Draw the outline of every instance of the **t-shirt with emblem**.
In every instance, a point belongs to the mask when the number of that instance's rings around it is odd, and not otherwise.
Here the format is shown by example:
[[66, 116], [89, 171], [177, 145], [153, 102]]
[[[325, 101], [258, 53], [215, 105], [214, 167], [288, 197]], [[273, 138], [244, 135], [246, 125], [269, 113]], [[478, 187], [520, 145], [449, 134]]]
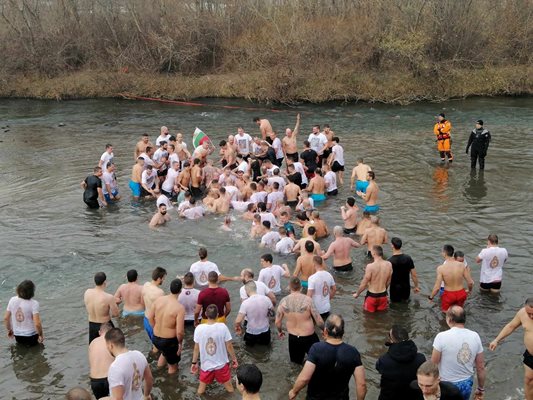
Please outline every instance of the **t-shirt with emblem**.
[[258, 281], [262, 282], [275, 294], [281, 293], [281, 288], [280, 283], [282, 275], [285, 273], [284, 269], [278, 265], [272, 265], [269, 267], [262, 268], [259, 274]]
[[134, 350], [118, 355], [110, 366], [108, 373], [108, 379], [110, 391], [113, 387], [123, 386], [124, 390], [123, 400], [143, 400], [143, 379], [145, 369], [148, 365], [146, 358], [141, 352]]
[[194, 333], [194, 342], [199, 345], [200, 353], [200, 366], [202, 371], [213, 371], [221, 368], [229, 362], [226, 346], [226, 342], [230, 341], [232, 338], [230, 331], [224, 323], [216, 323], [212, 324], [201, 324], [196, 327]]
[[11, 325], [15, 336], [32, 336], [36, 334], [35, 323], [34, 325], [33, 315], [39, 314], [39, 303], [33, 299], [23, 299], [17, 296], [13, 296], [8, 302], [7, 309], [11, 314]]
[[326, 271], [318, 271], [310, 276], [308, 280], [308, 290], [314, 290], [312, 298], [316, 308], [319, 313], [322, 314], [330, 311], [331, 307], [330, 302], [330, 295], [331, 287], [335, 285], [335, 282], [332, 275]]
[[178, 297], [178, 302], [184, 306], [185, 310], [185, 314], [184, 321], [194, 321], [194, 314], [198, 298], [200, 292], [198, 289], [190, 288], [183, 288]]
[[489, 247], [482, 250], [478, 256], [482, 261], [481, 265], [480, 282], [483, 283], [499, 282], [502, 280], [503, 270], [503, 266], [508, 257], [508, 253], [505, 248], [501, 248], [496, 246], [497, 247]]
[[190, 272], [194, 275], [195, 281], [195, 286], [200, 289], [204, 288], [208, 286], [208, 276], [209, 272], [214, 271], [220, 276], [220, 272], [218, 268], [217, 264], [209, 261], [199, 261], [192, 264], [190, 268]]

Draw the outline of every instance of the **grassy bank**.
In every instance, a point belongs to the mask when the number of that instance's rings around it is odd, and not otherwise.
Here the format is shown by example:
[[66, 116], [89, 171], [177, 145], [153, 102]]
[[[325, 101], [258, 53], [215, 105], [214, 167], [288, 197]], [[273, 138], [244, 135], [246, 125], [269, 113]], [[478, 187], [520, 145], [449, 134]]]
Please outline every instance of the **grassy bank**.
[[533, 93], [533, 67], [521, 65], [516, 67], [452, 70], [434, 77], [415, 77], [411, 74], [398, 72], [378, 73], [343, 70], [321, 73], [305, 71], [289, 75], [270, 70], [241, 74], [223, 74], [194, 77], [168, 74], [154, 74], [138, 72], [119, 72], [85, 71], [60, 75], [53, 78], [43, 77], [35, 74], [8, 76], [0, 76], [0, 97], [51, 99], [109, 98], [118, 97], [126, 93], [131, 95], [171, 99], [192, 99], [202, 97], [242, 98], [264, 102], [296, 102], [301, 101], [318, 103], [332, 100], [378, 102], [394, 104], [405, 104], [418, 101], [441, 101], [452, 98], [462, 98], [472, 96], [518, 95]]

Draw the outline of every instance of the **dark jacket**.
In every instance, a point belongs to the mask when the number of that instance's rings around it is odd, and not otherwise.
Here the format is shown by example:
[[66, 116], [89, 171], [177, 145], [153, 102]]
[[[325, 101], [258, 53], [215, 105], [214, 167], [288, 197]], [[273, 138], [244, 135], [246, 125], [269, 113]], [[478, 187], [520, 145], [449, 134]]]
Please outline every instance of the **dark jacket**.
[[[440, 400], [463, 400], [463, 396], [457, 387], [455, 387], [452, 383], [446, 382], [440, 382], [439, 384], [441, 392]], [[411, 386], [414, 391], [414, 395], [408, 399], [412, 400], [424, 400], [424, 397], [420, 389], [416, 380], [411, 383]]]
[[381, 375], [381, 380], [380, 384], [381, 390], [378, 400], [408, 399], [412, 399], [414, 393], [410, 387], [411, 382], [416, 379], [416, 374], [418, 367], [427, 360], [424, 355], [418, 352], [417, 345], [411, 340], [391, 344], [387, 353], [380, 357], [376, 363], [376, 368]]
[[466, 150], [467, 154], [470, 147], [472, 145], [472, 150], [482, 155], [486, 155], [491, 139], [491, 135], [489, 131], [483, 128], [479, 129], [474, 129], [471, 133], [467, 145]]

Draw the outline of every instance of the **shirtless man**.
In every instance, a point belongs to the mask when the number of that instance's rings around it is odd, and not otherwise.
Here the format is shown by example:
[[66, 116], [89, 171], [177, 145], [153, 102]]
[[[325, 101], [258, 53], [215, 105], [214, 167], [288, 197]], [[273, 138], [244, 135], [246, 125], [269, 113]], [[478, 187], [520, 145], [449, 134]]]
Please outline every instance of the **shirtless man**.
[[366, 289], [368, 289], [366, 295], [364, 305], [364, 310], [370, 312], [383, 311], [388, 308], [388, 303], [387, 290], [390, 285], [392, 274], [392, 265], [390, 262], [383, 259], [383, 250], [381, 246], [373, 246], [371, 252], [374, 261], [366, 266], [365, 274], [357, 291], [352, 296], [356, 298]]
[[375, 175], [374, 171], [369, 171], [367, 174], [367, 178], [369, 182], [367, 189], [366, 187], [366, 192], [357, 191], [356, 193], [364, 200], [366, 204], [364, 210], [372, 214], [376, 214], [379, 210], [379, 205], [377, 204], [378, 198], [379, 188], [375, 181]]
[[359, 209], [355, 202], [355, 198], [349, 196], [346, 201], [346, 205], [341, 207], [341, 215], [344, 222], [344, 234], [355, 234], [357, 227], [358, 223], [357, 218], [357, 213]]
[[[153, 328], [149, 320], [149, 313], [151, 309], [152, 305], [156, 299], [164, 295], [164, 291], [160, 287], [162, 283], [167, 274], [166, 270], [160, 267], [156, 267], [152, 273], [152, 281], [145, 283], [142, 289], [142, 293], [143, 301], [145, 305], [145, 311], [143, 323], [144, 323], [144, 327], [151, 341], [152, 341], [153, 337]], [[152, 351], [156, 353], [155, 346]]]
[[176, 185], [179, 192], [178, 198], [178, 202], [181, 202], [185, 193], [190, 190], [191, 176], [191, 170], [190, 163], [186, 160], [183, 164], [183, 168], [176, 179]]
[[312, 241], [309, 240], [304, 243], [304, 250], [298, 258], [296, 263], [296, 267], [292, 277], [300, 278], [301, 285], [306, 291], [308, 287], [308, 278], [316, 272], [314, 264], [314, 245]]
[[293, 252], [297, 253], [301, 251], [301, 248], [305, 246], [305, 241], [309, 241], [313, 242], [314, 248], [314, 252], [316, 255], [320, 255], [321, 251], [321, 247], [315, 239], [316, 239], [316, 228], [313, 226], [311, 226], [307, 228], [307, 232], [308, 236], [304, 237], [301, 238], [295, 245], [293, 249]]
[[271, 141], [270, 136], [273, 130], [269, 120], [265, 119], [262, 119], [256, 116], [253, 120], [258, 126], [259, 127], [262, 139], [268, 141], [271, 145]]
[[176, 138], [175, 151], [178, 156], [180, 163], [182, 163], [189, 159], [191, 156], [190, 152], [188, 151], [187, 146], [185, 142], [183, 142], [183, 134], [181, 133], [177, 133]]
[[288, 183], [283, 190], [287, 205], [294, 209], [297, 205], [298, 203], [298, 199], [300, 195], [301, 191], [300, 187], [293, 182], [292, 177], [288, 177]]
[[139, 157], [136, 162], [132, 169], [131, 180], [130, 178], [129, 186], [132, 192], [133, 198], [135, 201], [139, 199], [141, 195], [141, 187], [142, 173], [144, 170], [144, 159]]
[[127, 277], [128, 283], [120, 285], [114, 295], [117, 305], [124, 302], [122, 316], [125, 317], [130, 315], [135, 316], [144, 316], [144, 303], [142, 293], [142, 286], [138, 284], [138, 272], [134, 269], [132, 269], [127, 272]]
[[311, 218], [308, 224], [304, 225], [303, 232], [307, 233], [308, 228], [312, 226], [316, 228], [316, 238], [321, 239], [329, 236], [329, 231], [327, 225], [324, 220], [320, 219], [320, 214], [317, 210], [311, 211]]
[[319, 342], [319, 338], [315, 332], [315, 325], [322, 329], [324, 325], [324, 323], [311, 298], [301, 293], [301, 284], [298, 278], [292, 277], [289, 284], [290, 294], [281, 300], [277, 309], [275, 323], [278, 330], [278, 336], [282, 339], [285, 335], [282, 325], [284, 319], [286, 318], [286, 328], [289, 334], [289, 353], [291, 362], [299, 364], [303, 364], [305, 355], [313, 344]]
[[335, 271], [349, 271], [353, 270], [352, 259], [350, 253], [352, 248], [356, 248], [360, 247], [360, 244], [352, 239], [343, 236], [343, 228], [339, 226], [335, 226], [333, 230], [335, 240], [330, 244], [326, 253], [322, 255], [322, 258], [326, 260], [333, 254], [333, 267]]
[[84, 296], [84, 302], [88, 314], [89, 324], [89, 343], [99, 336], [99, 330], [102, 323], [110, 322], [113, 328], [114, 326], [110, 318], [119, 316], [119, 311], [113, 295], [105, 292], [106, 286], [106, 274], [103, 272], [97, 272], [94, 276], [95, 287], [86, 290]]
[[513, 319], [505, 326], [494, 340], [490, 343], [489, 348], [493, 352], [501, 341], [512, 333], [518, 328], [522, 326], [524, 330], [524, 342], [526, 349], [523, 355], [523, 360], [525, 372], [524, 375], [524, 392], [527, 400], [533, 400], [533, 297], [529, 297], [525, 302], [525, 306], [518, 311]]
[[148, 134], [143, 134], [142, 137], [136, 145], [134, 153], [134, 160], [138, 159], [140, 155], [146, 152], [146, 148], [149, 147], [154, 147], [152, 143], [150, 142]]
[[153, 328], [153, 337], [152, 341], [154, 345], [161, 353], [158, 363], [158, 367], [162, 367], [166, 362], [168, 365], [168, 373], [173, 374], [177, 372], [178, 368], [178, 364], [181, 359], [182, 344], [184, 335], [184, 326], [185, 308], [177, 301], [182, 288], [182, 283], [180, 279], [174, 279], [170, 285], [170, 294], [158, 297], [154, 302], [148, 315], [149, 321]]
[[307, 191], [311, 192], [310, 196], [313, 200], [315, 204], [326, 199], [325, 192], [326, 188], [326, 184], [324, 179], [322, 176], [322, 172], [320, 168], [315, 169], [315, 176], [310, 180], [307, 189]]
[[358, 222], [357, 227], [356, 234], [360, 236], [362, 236], [368, 227], [369, 228], [371, 225], [371, 216], [369, 212], [364, 211], [362, 215], [362, 219]]
[[[357, 158], [357, 166], [353, 168], [351, 178], [351, 188], [358, 192], [366, 193], [366, 191], [368, 184], [367, 176], [368, 172], [372, 171], [371, 167], [363, 162], [363, 158]], [[357, 177], [357, 183], [355, 181]]]
[[231, 198], [226, 191], [225, 187], [221, 187], [219, 190], [219, 194], [217, 198], [213, 201], [213, 205], [210, 207], [210, 211], [214, 213], [221, 214], [223, 215], [228, 213], [230, 208], [231, 200]]
[[109, 323], [105, 323], [100, 326], [99, 333], [99, 337], [95, 338], [89, 345], [88, 354], [90, 370], [90, 381], [91, 389], [96, 399], [100, 399], [110, 395], [108, 381], [107, 379], [109, 367], [114, 360], [114, 358], [108, 351], [104, 337], [106, 332], [110, 330], [113, 326]]
[[166, 222], [170, 221], [170, 215], [167, 214], [167, 207], [165, 204], [161, 203], [158, 208], [158, 211], [155, 213], [150, 222], [149, 225], [150, 228], [155, 228], [158, 226], [166, 224]]
[[202, 143], [202, 145], [197, 147], [194, 151], [191, 158], [196, 160], [196, 158], [200, 159], [200, 164], [203, 165], [206, 163], [208, 155], [212, 154], [215, 150], [210, 141], [206, 140]]
[[441, 287], [441, 283], [444, 282], [444, 291], [441, 297], [441, 309], [444, 313], [453, 305], [457, 305], [463, 308], [468, 294], [464, 289], [463, 280], [467, 282], [469, 294], [472, 290], [474, 283], [471, 277], [470, 270], [465, 266], [464, 262], [460, 262], [454, 259], [454, 248], [450, 245], [443, 245], [442, 254], [445, 260], [443, 264], [437, 267], [437, 275], [434, 287], [428, 298], [432, 302]]
[[298, 112], [296, 119], [296, 124], [293, 130], [289, 128], [286, 129], [286, 136], [282, 140], [282, 148], [286, 159], [291, 159], [295, 162], [298, 162], [299, 157], [297, 147], [297, 136], [299, 132], [300, 122], [300, 115]]
[[383, 244], [388, 243], [388, 236], [387, 231], [383, 228], [379, 226], [380, 221], [377, 216], [371, 216], [370, 220], [371, 224], [364, 232], [361, 239], [361, 244], [367, 244], [368, 253], [366, 257], [371, 258], [371, 249], [375, 246], [379, 246]]
[[333, 131], [331, 129], [329, 124], [324, 124], [324, 129], [323, 133], [326, 137], [327, 141], [326, 148], [323, 153], [323, 161], [326, 162], [331, 155], [332, 153], [332, 149], [335, 144], [333, 140], [335, 135]]
[[201, 161], [199, 158], [195, 158], [191, 170], [191, 191], [192, 197], [196, 200], [201, 199], [202, 196], [201, 185], [203, 178], [202, 168], [200, 166]]
[[236, 153], [233, 147], [229, 143], [224, 140], [220, 141], [220, 147], [221, 163], [223, 168], [228, 167], [229, 171], [237, 167], [236, 160]]

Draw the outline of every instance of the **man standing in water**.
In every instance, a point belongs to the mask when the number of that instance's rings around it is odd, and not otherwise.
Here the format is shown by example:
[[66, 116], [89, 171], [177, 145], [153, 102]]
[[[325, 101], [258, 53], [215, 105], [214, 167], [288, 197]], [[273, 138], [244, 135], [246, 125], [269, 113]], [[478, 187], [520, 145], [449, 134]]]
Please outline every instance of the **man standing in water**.
[[167, 208], [166, 204], [162, 203], [160, 205], [159, 203], [158, 211], [155, 213], [150, 222], [149, 225], [150, 228], [156, 228], [157, 226], [167, 224], [165, 223], [171, 220], [170, 215], [167, 214]]
[[441, 159], [441, 163], [445, 161], [447, 156], [449, 162], [453, 162], [453, 156], [451, 152], [451, 124], [445, 117], [445, 113], [440, 113], [437, 117], [437, 122], [434, 126], [434, 133], [436, 136], [437, 146]]
[[284, 154], [286, 159], [290, 159], [289, 158], [295, 162], [298, 162], [297, 137], [299, 132], [300, 122], [300, 115], [298, 112], [296, 120], [296, 124], [293, 131], [289, 128], [286, 129], [286, 135], [282, 141], [282, 146]]
[[113, 326], [111, 318], [119, 316], [119, 311], [113, 295], [105, 292], [106, 286], [106, 274], [103, 272], [97, 272], [94, 276], [95, 287], [86, 290], [84, 296], [84, 301], [88, 315], [89, 323], [89, 343], [99, 336], [99, 329], [102, 324], [108, 322]]
[[495, 234], [489, 234], [487, 241], [487, 248], [483, 249], [476, 258], [476, 263], [481, 263], [480, 290], [485, 291], [489, 291], [493, 293], [499, 293], [501, 288], [503, 271], [503, 267], [508, 257], [507, 249], [498, 247], [498, 236]]
[[[84, 189], [83, 198], [84, 201], [87, 206], [92, 209], [96, 209], [100, 208], [100, 204], [102, 204], [102, 206], [107, 206], [103, 192], [102, 187], [102, 183], [101, 178], [103, 173], [101, 167], [95, 167], [93, 170], [93, 175], [88, 176], [85, 180], [80, 183], [80, 186]], [[98, 202], [100, 199], [100, 203]]]
[[485, 166], [485, 158], [491, 139], [491, 135], [488, 130], [484, 129], [482, 120], [477, 120], [475, 129], [471, 133], [467, 144], [466, 151], [467, 155], [469, 150], [471, 146], [471, 169], [476, 169], [477, 161], [479, 157], [479, 164], [480, 170], [483, 170]]
[[339, 226], [335, 226], [333, 230], [335, 240], [330, 244], [326, 253], [321, 257], [324, 259], [328, 259], [333, 254], [333, 267], [335, 271], [349, 271], [353, 270], [352, 259], [350, 253], [352, 248], [356, 248], [360, 247], [360, 244], [352, 239], [343, 236], [343, 228]]
[[132, 169], [131, 178], [129, 182], [129, 186], [131, 190], [134, 201], [140, 200], [141, 192], [141, 188], [142, 174], [144, 170], [144, 158], [138, 157], [136, 163]]
[[391, 280], [390, 291], [391, 302], [400, 302], [409, 300], [411, 289], [409, 280], [409, 276], [413, 280], [415, 293], [419, 293], [420, 289], [419, 288], [418, 278], [415, 270], [415, 266], [411, 257], [401, 252], [402, 240], [397, 237], [393, 237], [391, 240], [393, 255], [388, 261], [392, 264], [393, 271]]
[[373, 246], [371, 252], [374, 261], [366, 266], [365, 274], [357, 291], [352, 295], [356, 299], [364, 290], [368, 288], [364, 303], [364, 310], [370, 312], [383, 311], [388, 308], [388, 303], [387, 290], [390, 284], [392, 273], [392, 266], [390, 262], [383, 260], [383, 250], [381, 246]]
[[370, 219], [371, 224], [364, 232], [361, 238], [361, 243], [362, 245], [366, 243], [368, 251], [367, 256], [369, 258], [371, 258], [371, 251], [374, 246], [380, 246], [388, 242], [388, 236], [387, 231], [383, 228], [379, 226], [380, 221], [377, 216], [371, 216]]
[[115, 294], [115, 300], [117, 305], [124, 301], [124, 305], [122, 315], [124, 317], [131, 315], [136, 316], [144, 316], [144, 303], [142, 293], [143, 287], [137, 283], [138, 275], [136, 269], [132, 269], [127, 272], [127, 276], [128, 284], [122, 284], [117, 290]]
[[341, 215], [344, 222], [344, 233], [349, 235], [350, 234], [355, 234], [357, 227], [357, 213], [359, 209], [355, 202], [355, 198], [349, 196], [346, 201], [346, 205], [341, 207]]
[[369, 171], [367, 174], [367, 178], [369, 182], [365, 192], [358, 191], [357, 194], [364, 200], [366, 204], [364, 210], [364, 211], [368, 212], [372, 214], [376, 214], [380, 208], [377, 203], [378, 199], [379, 188], [375, 181], [375, 175], [374, 171]]
[[315, 271], [309, 278], [307, 296], [313, 299], [316, 308], [324, 321], [328, 318], [331, 308], [330, 300], [335, 296], [336, 290], [336, 285], [333, 277], [325, 268], [326, 266], [321, 257], [317, 256], [313, 257]]
[[[363, 158], [357, 158], [357, 166], [353, 168], [351, 178], [351, 188], [358, 192], [366, 193], [367, 188], [369, 183], [367, 179], [368, 172], [372, 170], [370, 166], [364, 163]], [[353, 186], [355, 182], [355, 187]]]
[[277, 311], [275, 323], [278, 330], [279, 337], [283, 338], [285, 334], [283, 330], [282, 323], [285, 318], [287, 319], [286, 326], [289, 336], [289, 353], [291, 362], [299, 364], [303, 364], [304, 358], [313, 344], [319, 342], [319, 338], [315, 332], [315, 323], [321, 330], [324, 324], [311, 298], [301, 293], [301, 284], [298, 278], [292, 277], [289, 284], [291, 293], [280, 301]]
[[533, 400], [533, 297], [529, 297], [525, 302], [525, 306], [518, 311], [513, 319], [505, 326], [494, 340], [490, 343], [489, 348], [493, 352], [502, 340], [511, 334], [522, 325], [524, 332], [524, 342], [526, 349], [523, 355], [524, 373], [524, 390], [526, 400]]
[[113, 363], [114, 359], [107, 349], [106, 342], [104, 336], [113, 326], [109, 323], [105, 323], [101, 325], [99, 332], [99, 337], [95, 338], [91, 343], [88, 350], [90, 371], [90, 381], [91, 389], [96, 399], [109, 396], [108, 371], [111, 364]]
[[136, 145], [134, 153], [134, 160], [138, 159], [140, 155], [146, 152], [147, 147], [153, 147], [153, 145], [149, 140], [149, 135], [145, 133], [146, 134], [143, 134], [141, 139]]
[[[145, 312], [143, 321], [145, 330], [149, 337], [151, 342], [153, 338], [153, 327], [150, 323], [149, 319], [149, 315], [152, 306], [156, 299], [164, 295], [164, 291], [160, 287], [163, 281], [167, 274], [166, 270], [160, 267], [156, 267], [152, 273], [152, 282], [146, 282], [143, 287], [142, 292], [143, 301], [145, 305]], [[155, 353], [155, 346], [153, 350]]]
[[256, 123], [259, 127], [260, 131], [262, 140], [266, 140], [269, 144], [272, 144], [272, 140], [270, 136], [273, 131], [272, 127], [268, 119], [262, 119], [258, 117], [255, 117], [252, 122]]

